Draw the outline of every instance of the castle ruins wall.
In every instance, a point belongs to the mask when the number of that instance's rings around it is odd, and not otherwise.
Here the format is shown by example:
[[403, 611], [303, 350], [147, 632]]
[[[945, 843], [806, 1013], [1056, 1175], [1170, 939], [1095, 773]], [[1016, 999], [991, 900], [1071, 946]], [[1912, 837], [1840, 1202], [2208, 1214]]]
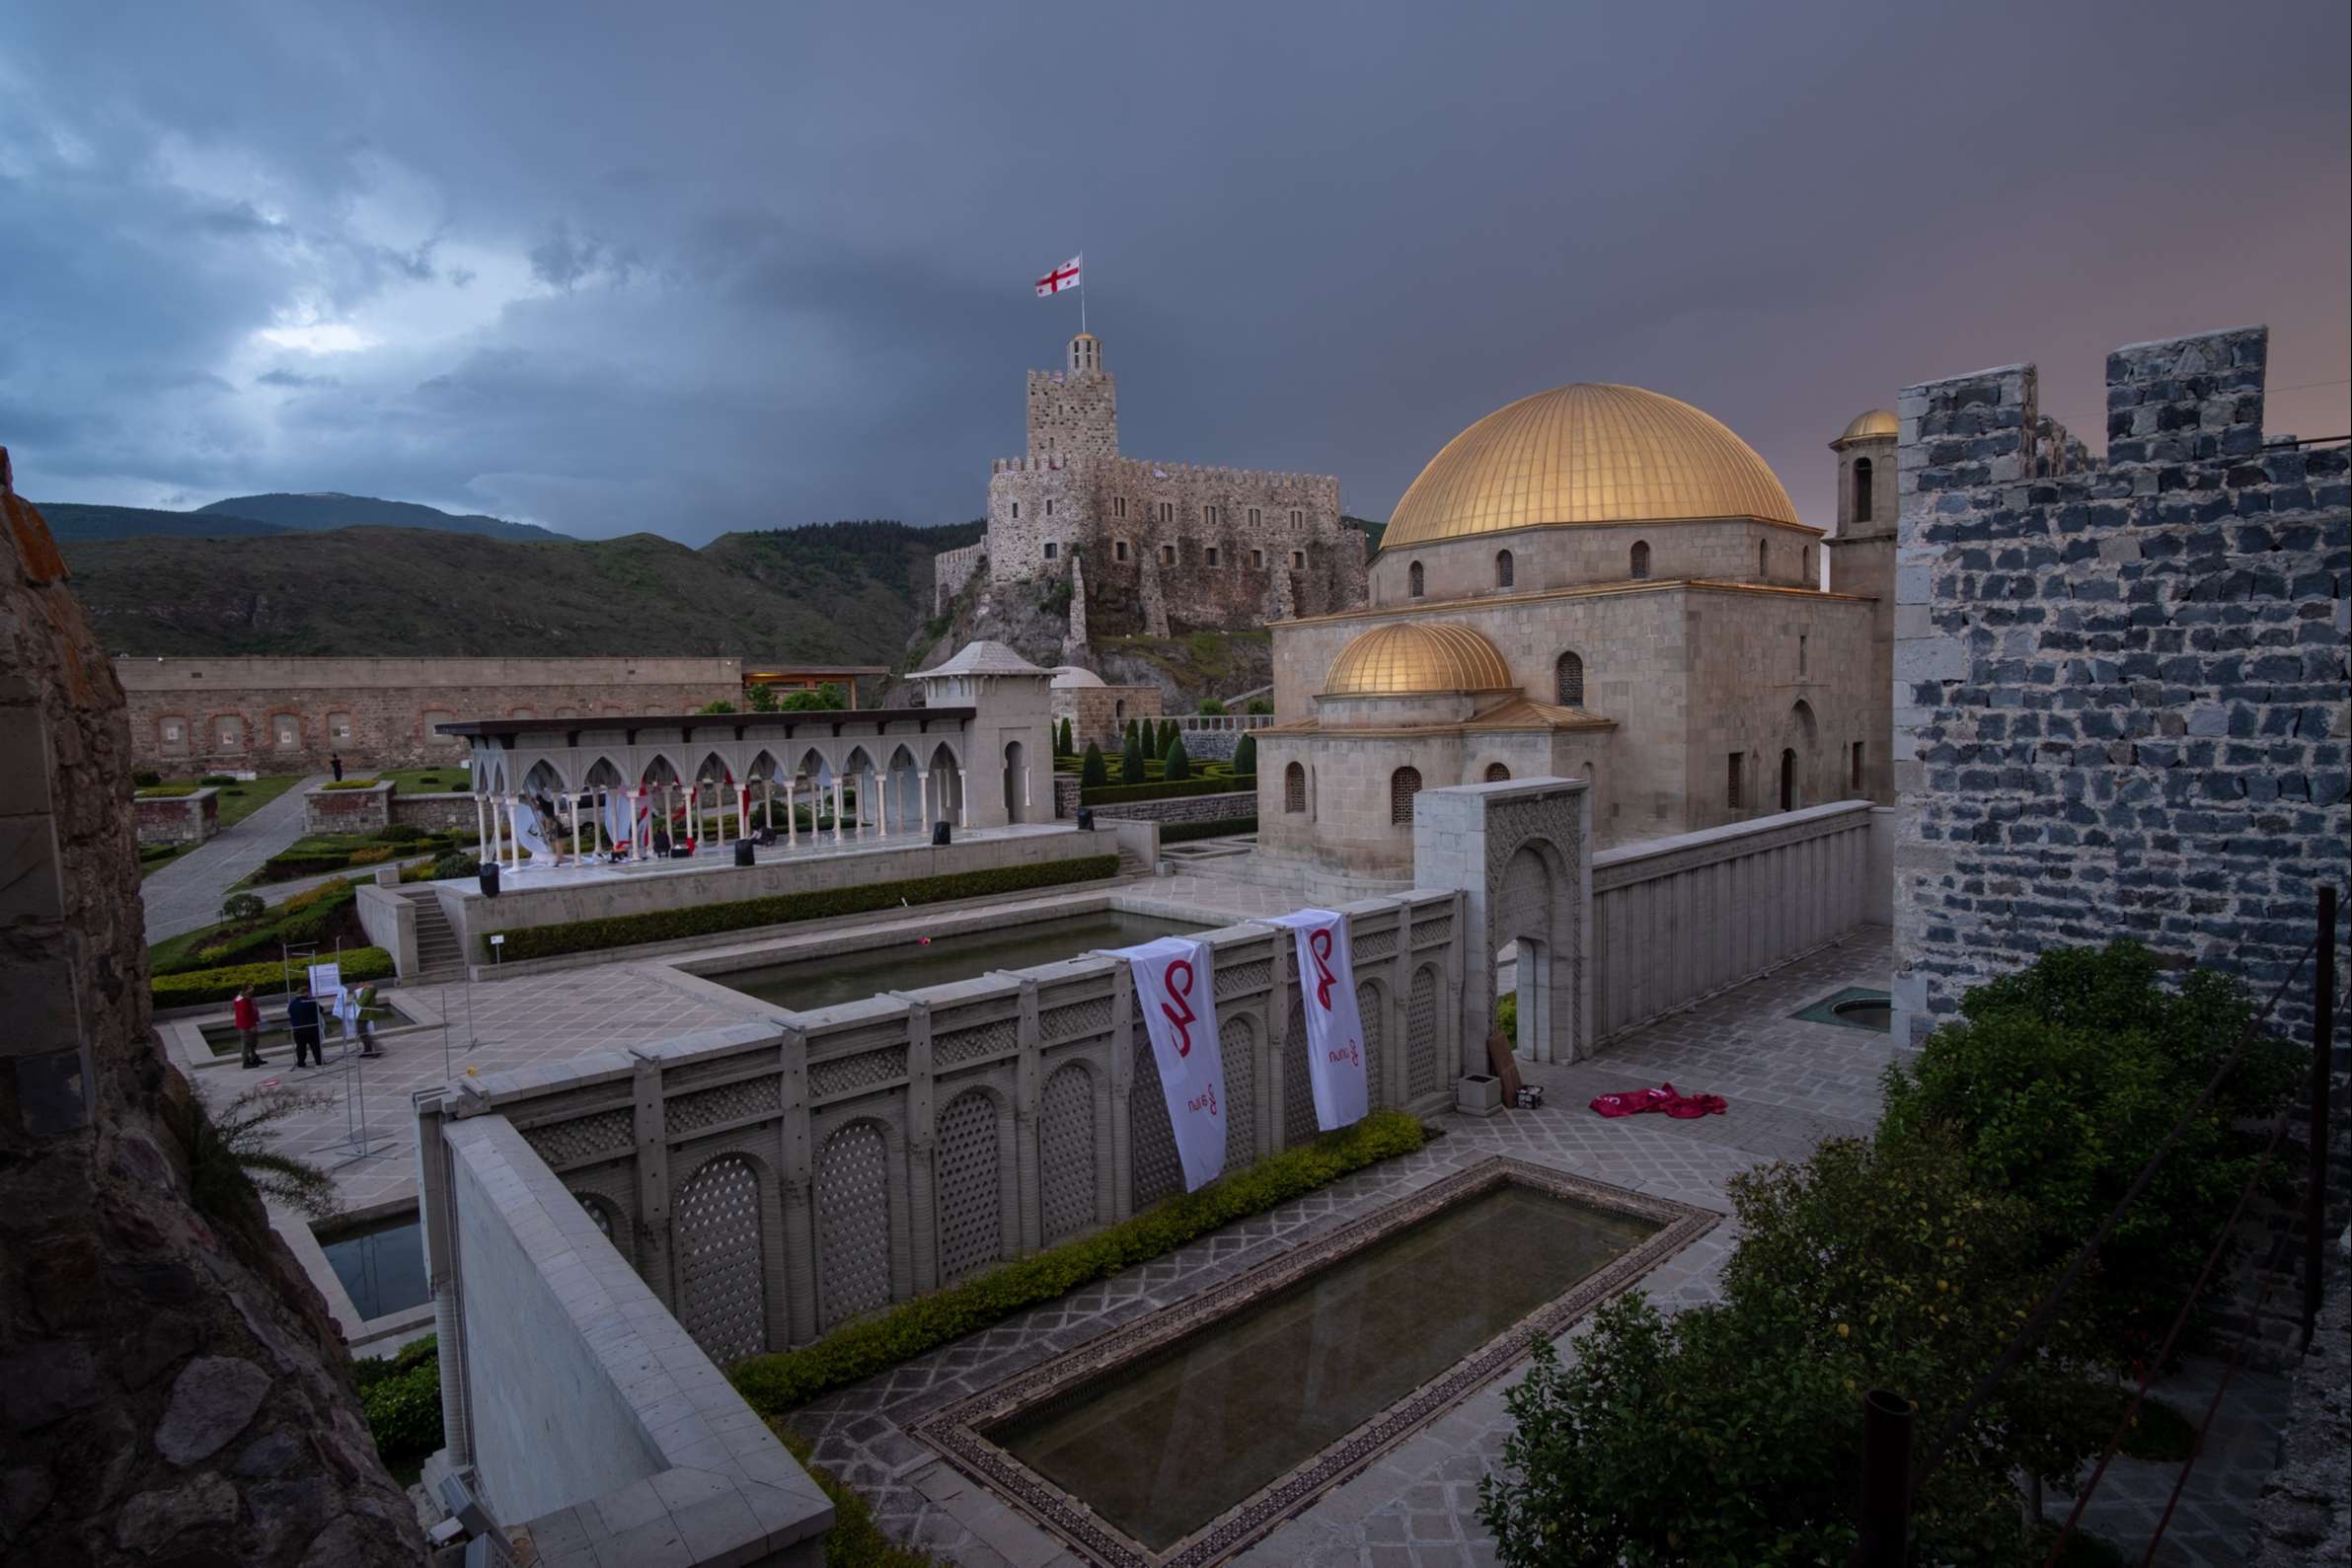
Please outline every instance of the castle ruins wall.
[[[2352, 493], [2345, 447], [2269, 444], [2263, 434], [2267, 330], [2248, 328], [2123, 347], [2107, 358], [2108, 454], [2099, 466], [2039, 414], [2036, 368], [2019, 364], [1903, 389], [1895, 658], [1897, 1038], [1951, 1015], [1966, 989], [2054, 945], [2132, 936], [2179, 957], [2228, 966], [2260, 990], [2287, 972], [2311, 937], [2315, 888], [2341, 876], [2352, 828], [2346, 699], [2352, 621]], [[2281, 1008], [2287, 1026], [2308, 1026], [2308, 989], [2292, 987]]]
[[341, 755], [347, 771], [459, 764], [462, 743], [433, 733], [435, 723], [494, 717], [691, 712], [714, 701], [742, 702], [742, 661], [729, 657], [586, 658], [120, 657], [114, 664], [127, 698], [134, 766], [173, 775], [250, 770], [266, 773], [306, 773], [326, 770], [331, 756]]

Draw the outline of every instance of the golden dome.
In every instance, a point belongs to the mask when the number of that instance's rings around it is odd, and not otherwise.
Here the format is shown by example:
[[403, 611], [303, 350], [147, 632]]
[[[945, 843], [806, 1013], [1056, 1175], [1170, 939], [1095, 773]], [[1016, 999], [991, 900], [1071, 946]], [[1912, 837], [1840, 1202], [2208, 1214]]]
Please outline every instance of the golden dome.
[[1468, 427], [1433, 458], [1398, 503], [1381, 544], [1387, 550], [1531, 526], [1739, 517], [1795, 523], [1796, 511], [1769, 465], [1731, 430], [1702, 411], [1672, 398], [1631, 386], [1579, 383], [1543, 392], [1508, 405]]
[[1517, 689], [1500, 652], [1480, 634], [1461, 626], [1404, 622], [1380, 625], [1357, 635], [1341, 652], [1329, 671], [1323, 697], [1374, 697]]
[[1896, 412], [1880, 409], [1868, 411], [1857, 416], [1847, 427], [1833, 447], [1857, 439], [1900, 436], [1900, 422]]

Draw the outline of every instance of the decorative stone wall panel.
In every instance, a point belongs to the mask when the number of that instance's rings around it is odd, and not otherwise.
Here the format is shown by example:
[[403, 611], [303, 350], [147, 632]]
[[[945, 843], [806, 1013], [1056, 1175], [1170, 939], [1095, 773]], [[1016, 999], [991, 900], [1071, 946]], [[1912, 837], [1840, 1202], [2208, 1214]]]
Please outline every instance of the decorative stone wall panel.
[[891, 1215], [887, 1143], [879, 1124], [860, 1120], [836, 1132], [825, 1144], [817, 1169], [815, 1204], [819, 1232], [819, 1324], [821, 1328], [888, 1304], [890, 1297], [890, 1252]]
[[862, 1090], [906, 1078], [907, 1071], [907, 1050], [903, 1046], [810, 1063], [807, 1071], [810, 1093], [818, 1097], [828, 1097]]
[[1129, 1104], [1132, 1140], [1130, 1208], [1136, 1213], [1183, 1190], [1183, 1178], [1156, 1058], [1143, 1025], [1136, 1024], [1133, 1032], [1134, 1072]]
[[958, 1095], [940, 1113], [936, 1164], [938, 1186], [940, 1278], [948, 1283], [1001, 1259], [1007, 1251], [999, 1154], [999, 1109], [993, 1096], [975, 1089]]
[[1042, 1148], [1040, 1165], [1043, 1235], [1048, 1244], [1093, 1229], [1100, 1221], [1097, 1196], [1096, 1109], [1092, 1075], [1085, 1064], [1070, 1063], [1054, 1069], [1046, 1080], [1041, 1098]]
[[722, 1366], [766, 1350], [760, 1176], [750, 1159], [732, 1154], [708, 1160], [679, 1189], [672, 1229], [679, 1278], [679, 1323], [713, 1361]]

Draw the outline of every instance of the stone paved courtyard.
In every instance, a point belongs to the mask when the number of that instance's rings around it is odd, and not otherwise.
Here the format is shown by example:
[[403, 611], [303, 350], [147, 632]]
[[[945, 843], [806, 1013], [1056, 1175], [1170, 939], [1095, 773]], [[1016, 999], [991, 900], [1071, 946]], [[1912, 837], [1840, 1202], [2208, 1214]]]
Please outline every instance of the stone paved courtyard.
[[[888, 1532], [962, 1568], [1072, 1568], [1083, 1559], [908, 1434], [919, 1418], [1120, 1324], [1185, 1297], [1492, 1155], [1504, 1154], [1727, 1214], [1727, 1179], [1763, 1161], [1803, 1156], [1822, 1137], [1868, 1132], [1878, 1112], [1877, 1077], [1894, 1054], [1887, 1035], [1788, 1016], [1846, 985], [1883, 986], [1889, 963], [1888, 933], [1872, 927], [1780, 971], [1636, 1031], [1583, 1064], [1521, 1069], [1548, 1091], [1542, 1110], [1438, 1119], [1446, 1135], [1415, 1155], [1391, 1161], [802, 1407], [791, 1423], [815, 1442], [815, 1456], [869, 1496]], [[1500, 1453], [1509, 1429], [1503, 1403], [1506, 1375], [1233, 1559], [1261, 1568], [1446, 1568], [1496, 1561], [1477, 1518], [1477, 1484]], [[2198, 1466], [2159, 1562], [2196, 1568], [2238, 1561], [2284, 1396], [2284, 1379], [2240, 1369], [2210, 1455]], [[2176, 1468], [2125, 1460], [2088, 1511], [2087, 1527], [2137, 1551], [2161, 1511]], [[1707, 1302], [1735, 1234], [1728, 1221], [1653, 1270], [1642, 1287], [1670, 1307]], [[1725, 1094], [1728, 1114], [1690, 1121], [1648, 1116], [1610, 1121], [1588, 1111], [1593, 1094], [1671, 1081], [1682, 1089]], [[2194, 1418], [2211, 1388], [2210, 1370], [2198, 1364], [2161, 1391]]]

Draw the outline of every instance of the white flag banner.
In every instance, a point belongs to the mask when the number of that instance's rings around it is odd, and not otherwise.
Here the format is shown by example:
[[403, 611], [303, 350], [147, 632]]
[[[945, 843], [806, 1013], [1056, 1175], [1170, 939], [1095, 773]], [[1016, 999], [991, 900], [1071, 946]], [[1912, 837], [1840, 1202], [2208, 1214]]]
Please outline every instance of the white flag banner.
[[632, 842], [633, 828], [628, 797], [623, 790], [607, 789], [604, 800], [603, 825], [610, 844], [616, 848], [624, 847]]
[[1347, 917], [1332, 911], [1309, 908], [1271, 919], [1265, 923], [1292, 928], [1296, 937], [1298, 977], [1307, 1039], [1293, 1046], [1308, 1051], [1309, 1074], [1319, 1130], [1330, 1131], [1362, 1119], [1369, 1111], [1369, 1083], [1362, 1024], [1354, 986]]
[[1215, 1180], [1223, 1168], [1227, 1140], [1225, 1090], [1210, 948], [1203, 942], [1180, 936], [1166, 936], [1142, 945], [1111, 952], [1130, 961], [1137, 1009], [1142, 1013], [1158, 1067], [1187, 1192]]
[[1035, 292], [1038, 297], [1045, 297], [1081, 285], [1083, 253], [1036, 280]]
[[535, 806], [519, 801], [510, 805], [510, 815], [515, 841], [530, 854], [534, 862], [544, 859], [552, 862], [554, 856], [542, 832]]

